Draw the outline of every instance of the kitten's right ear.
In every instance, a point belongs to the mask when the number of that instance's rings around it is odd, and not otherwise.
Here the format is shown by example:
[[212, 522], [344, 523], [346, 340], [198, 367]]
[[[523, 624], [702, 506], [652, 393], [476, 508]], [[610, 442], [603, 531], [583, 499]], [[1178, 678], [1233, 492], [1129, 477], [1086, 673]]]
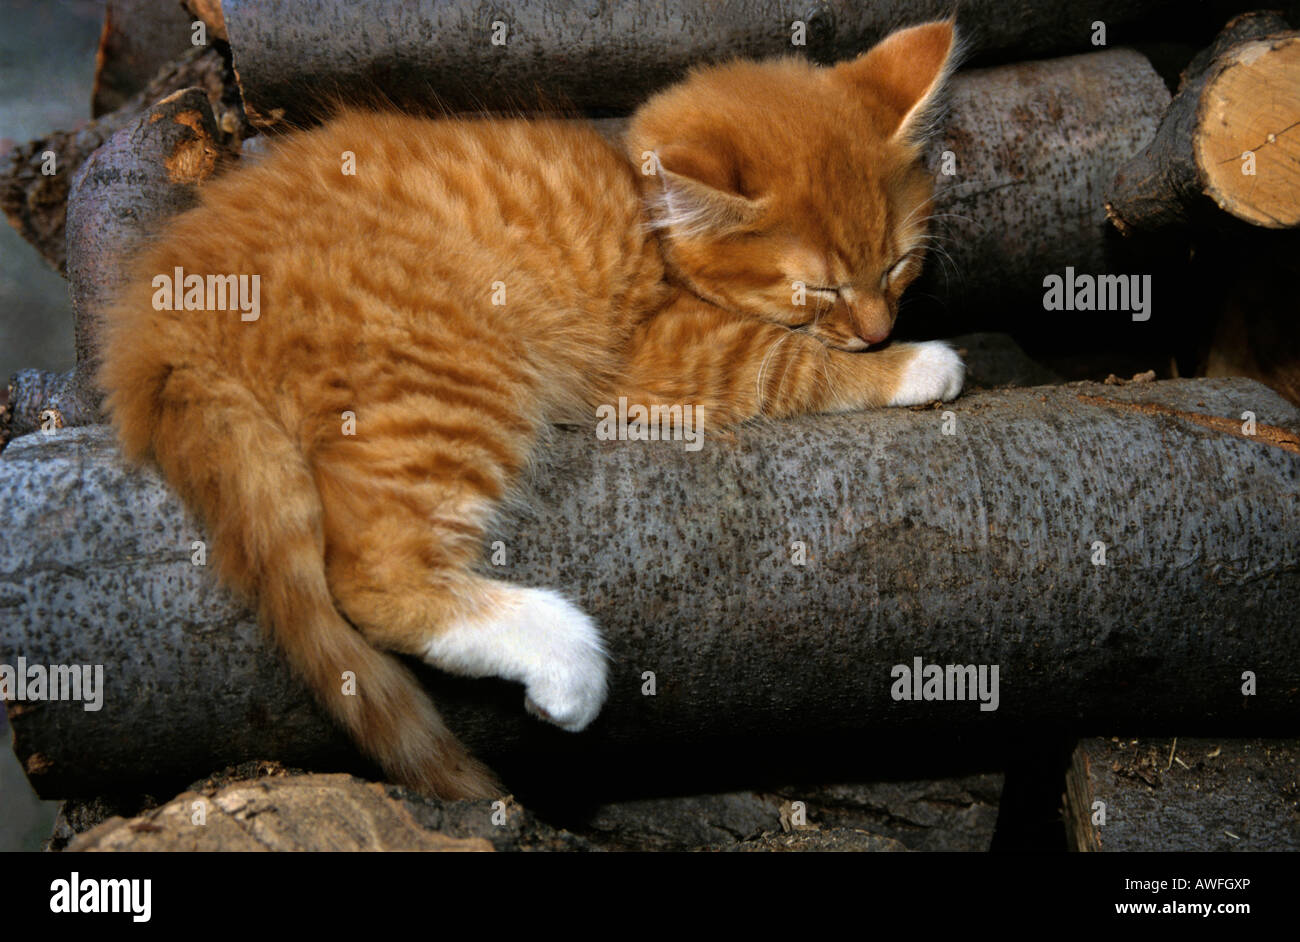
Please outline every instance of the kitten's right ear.
[[720, 234], [754, 223], [761, 213], [761, 205], [743, 193], [743, 187], [736, 168], [720, 150], [680, 145], [669, 145], [654, 153], [653, 170], [658, 179], [651, 205], [656, 228], [676, 230], [679, 235], [696, 235], [705, 232]]
[[956, 67], [957, 39], [953, 19], [922, 24], [892, 33], [865, 53], [854, 59], [832, 67], [828, 73], [832, 80], [869, 88], [888, 111], [890, 122], [894, 124], [893, 138], [908, 144], [917, 144], [923, 136], [927, 113], [948, 75]]

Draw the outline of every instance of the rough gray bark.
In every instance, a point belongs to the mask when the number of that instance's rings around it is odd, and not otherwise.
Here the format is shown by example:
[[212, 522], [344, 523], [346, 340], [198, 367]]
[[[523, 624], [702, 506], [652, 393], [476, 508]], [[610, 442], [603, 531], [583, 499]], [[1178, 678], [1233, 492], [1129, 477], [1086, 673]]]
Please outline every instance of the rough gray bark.
[[[1290, 27], [1286, 20], [1271, 12], [1247, 13], [1232, 19], [1212, 44], [1195, 57], [1182, 74], [1178, 93], [1172, 100], [1150, 144], [1121, 166], [1107, 187], [1106, 216], [1123, 234], [1183, 224], [1216, 208], [1257, 225], [1265, 224], [1260, 214], [1267, 209], [1294, 221], [1297, 201], [1281, 191], [1263, 200], [1263, 206], [1244, 206], [1229, 192], [1208, 200], [1211, 184], [1195, 152], [1199, 136], [1220, 133], [1223, 123], [1214, 92], [1208, 90], [1226, 68], [1240, 67], [1231, 53], [1246, 43], [1285, 34]], [[1290, 92], [1291, 105], [1285, 104], [1287, 92], [1272, 82], [1260, 84], [1261, 101], [1232, 101], [1231, 108], [1258, 108], [1262, 115], [1272, 109], [1273, 125], [1265, 121], [1257, 141], [1248, 146], [1263, 148], [1268, 126], [1282, 134], [1296, 118], [1294, 86]], [[1249, 68], [1259, 68], [1258, 53], [1252, 53]], [[1268, 85], [1272, 85], [1274, 94], [1267, 97]], [[1295, 192], [1289, 179], [1285, 189]], [[1296, 172], [1293, 158], [1290, 179]]]
[[98, 355], [99, 317], [123, 286], [128, 275], [127, 266], [135, 251], [169, 218], [197, 204], [199, 186], [215, 172], [222, 155], [220, 134], [206, 93], [197, 87], [177, 91], [155, 104], [130, 127], [115, 134], [78, 172], [70, 189], [67, 224], [68, 266], [75, 320], [78, 365], [91, 364]]
[[[1073, 270], [1096, 274], [1130, 270], [1114, 260], [1102, 197], [1118, 168], [1150, 140], [1171, 96], [1146, 57], [1127, 49], [1100, 53], [965, 72], [952, 82], [948, 116], [928, 153], [928, 164], [936, 174], [937, 188], [932, 229], [938, 248], [916, 290], [935, 295], [949, 310], [987, 309], [993, 305], [1041, 307], [1044, 275]], [[955, 172], [944, 173], [945, 160]]]
[[[896, 27], [949, 16], [955, 7], [949, 0], [831, 0], [803, 5], [769, 0], [673, 0], [649, 5], [628, 0], [582, 4], [545, 0], [493, 6], [467, 0], [426, 0], [383, 7], [343, 0], [226, 0], [208, 5], [211, 24], [216, 25], [215, 7], [221, 10], [250, 118], [267, 126], [316, 118], [322, 96], [336, 89], [354, 90], [377, 84], [393, 98], [426, 99], [431, 90], [452, 109], [507, 108], [536, 102], [537, 93], [578, 107], [630, 110], [651, 92], [680, 78], [691, 65], [735, 57], [756, 57], [798, 53], [826, 62], [857, 55]], [[1112, 32], [1143, 15], [1174, 4], [1164, 0], [1096, 0], [1085, 9], [1053, 0], [1023, 0], [1011, 6], [1000, 0], [969, 0], [957, 6], [958, 25], [973, 52], [1029, 57], [1092, 49], [1093, 22], [1103, 20]], [[804, 23], [804, 45], [793, 45], [795, 20]]]
[[37, 429], [53, 429], [93, 424], [101, 421], [100, 396], [90, 386], [87, 372], [79, 367], [61, 373], [31, 369], [21, 370], [12, 376], [4, 393], [4, 405], [0, 412], [0, 447], [13, 436], [26, 434]]
[[104, 311], [124, 283], [132, 254], [165, 220], [197, 203], [197, 187], [215, 172], [220, 161], [227, 158], [206, 92], [190, 87], [171, 94], [146, 111], [132, 125], [117, 132], [83, 164], [72, 181], [66, 220], [67, 264], [71, 286], [77, 365], [71, 372], [57, 375], [35, 370], [22, 370], [10, 380], [8, 429], [0, 429], [0, 437], [25, 434], [38, 428], [72, 426], [98, 421], [100, 394], [92, 380], [98, 359], [100, 322]]
[[[69, 186], [82, 164], [115, 133], [135, 123], [149, 106], [182, 88], [201, 87], [206, 91], [213, 106], [219, 113], [218, 123], [226, 140], [234, 139], [236, 144], [246, 129], [232, 73], [216, 48], [193, 49], [161, 70], [145, 89], [117, 110], [69, 131], [56, 131], [0, 155], [0, 206], [12, 226], [39, 251], [51, 266], [66, 276], [66, 249], [65, 222]], [[54, 154], [53, 175], [45, 172], [50, 164], [45, 154]]]
[[[885, 410], [748, 427], [689, 453], [679, 443], [600, 442], [590, 428], [557, 432], [527, 510], [509, 512], [487, 539], [503, 541], [498, 577], [566, 590], [604, 626], [613, 654], [611, 697], [600, 719], [582, 736], [570, 736], [526, 716], [515, 684], [426, 676], [453, 729], [485, 758], [602, 750], [603, 746], [811, 732], [965, 730], [974, 735], [1030, 724], [1194, 723], [1258, 732], [1269, 723], [1293, 724], [1300, 704], [1300, 640], [1293, 617], [1300, 604], [1300, 410], [1249, 380], [1205, 380], [1111, 386], [1081, 385], [976, 393], [938, 410]], [[105, 665], [107, 695], [98, 713], [71, 702], [10, 703], [16, 750], [42, 796], [110, 794], [144, 782], [189, 782], [197, 770], [263, 757], [306, 768], [335, 768], [356, 755], [270, 651], [249, 614], [191, 560], [202, 531], [152, 472], [123, 468], [104, 428], [86, 428], [16, 439], [0, 460], [0, 663]], [[999, 665], [1000, 707], [986, 713], [974, 702], [894, 701], [892, 667], [926, 663]], [[1263, 679], [1245, 710], [1240, 685], [1244, 669]], [[1240, 414], [1256, 414], [1256, 435], [1241, 435]], [[654, 672], [655, 696], [643, 695], [646, 671]], [[1106, 544], [1105, 566], [1095, 565], [1097, 541]], [[941, 432], [948, 411], [956, 434]], [[806, 565], [793, 564], [801, 542]]]
[[[1077, 745], [1067, 777], [1066, 825], [1073, 849], [1087, 851], [1300, 851], [1300, 798], [1296, 783], [1300, 768], [1300, 741], [1220, 738], [1137, 739], [1128, 738], [1084, 739]], [[1093, 823], [1099, 811], [1104, 810], [1105, 824]]]

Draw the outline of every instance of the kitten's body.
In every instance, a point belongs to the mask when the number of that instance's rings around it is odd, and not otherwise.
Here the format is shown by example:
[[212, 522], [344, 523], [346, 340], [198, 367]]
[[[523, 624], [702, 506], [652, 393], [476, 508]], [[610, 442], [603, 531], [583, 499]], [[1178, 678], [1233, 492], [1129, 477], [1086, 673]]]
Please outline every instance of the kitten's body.
[[[582, 729], [604, 702], [605, 664], [599, 634], [585, 614], [553, 592], [507, 585], [472, 574], [486, 519], [522, 471], [540, 427], [558, 421], [594, 423], [594, 406], [618, 400], [698, 405], [710, 427], [746, 418], [950, 398], [960, 386], [960, 363], [940, 345], [895, 345], [865, 354], [851, 353], [888, 332], [898, 295], [919, 267], [929, 183], [917, 169], [908, 122], [934, 91], [951, 47], [951, 28], [940, 24], [913, 30], [912, 46], [876, 54], [875, 73], [922, 54], [920, 85], [895, 101], [844, 71], [834, 94], [823, 94], [826, 73], [799, 62], [732, 66], [704, 73], [643, 108], [629, 135], [630, 161], [588, 127], [562, 120], [440, 120], [352, 111], [286, 141], [259, 163], [205, 186], [201, 207], [178, 218], [149, 252], [110, 319], [101, 380], [127, 453], [153, 459], [209, 526], [225, 580], [253, 598], [292, 662], [329, 708], [395, 779], [449, 796], [492, 794], [491, 774], [462, 750], [404, 667], [379, 649], [402, 651], [459, 674], [504, 676], [526, 685], [530, 710], [569, 729]], [[199, 274], [260, 274], [261, 316], [244, 322], [237, 311], [157, 311], [151, 278], [178, 268]], [[731, 99], [765, 80], [771, 126], [748, 147], [724, 139], [745, 104]], [[828, 129], [830, 145], [783, 125], [800, 108], [799, 82], [826, 99], [824, 121], [860, 120], [855, 128]], [[771, 178], [802, 160], [824, 185], [794, 180], [778, 199]], [[792, 280], [814, 288], [807, 307], [791, 307]], [[659, 154], [656, 174], [642, 175], [642, 152]], [[342, 694], [344, 671], [357, 675], [357, 695]], [[735, 111], [709, 123], [709, 102]], [[844, 169], [868, 162], [855, 186]], [[355, 175], [341, 172], [346, 152], [355, 155]], [[880, 99], [853, 110], [859, 93]]]

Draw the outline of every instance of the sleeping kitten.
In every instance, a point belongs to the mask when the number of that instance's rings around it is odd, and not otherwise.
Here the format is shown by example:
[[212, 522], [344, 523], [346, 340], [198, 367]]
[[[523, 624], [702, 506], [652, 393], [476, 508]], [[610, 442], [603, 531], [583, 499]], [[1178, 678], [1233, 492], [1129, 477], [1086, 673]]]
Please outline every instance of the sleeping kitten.
[[[898, 32], [855, 60], [825, 69], [797, 59], [704, 67], [643, 105], [630, 124], [624, 156], [584, 124], [559, 120], [442, 118], [351, 111], [285, 140], [263, 159], [204, 186], [201, 206], [176, 218], [140, 260], [137, 275], [109, 315], [100, 378], [125, 453], [153, 461], [209, 528], [224, 582], [249, 597], [295, 668], [334, 716], [394, 780], [448, 798], [499, 794], [493, 775], [460, 746], [413, 677], [388, 651], [413, 655], [454, 674], [519, 681], [529, 711], [568, 730], [583, 730], [603, 706], [607, 667], [601, 636], [591, 619], [557, 592], [491, 580], [472, 572], [490, 513], [517, 482], [541, 426], [561, 421], [588, 424], [602, 403], [694, 404], [709, 424], [952, 399], [962, 387], [963, 366], [951, 348], [939, 343], [879, 345], [890, 335], [900, 295], [922, 268], [932, 183], [917, 161], [922, 120], [950, 65], [952, 24], [940, 21]], [[235, 309], [176, 310], [166, 282], [175, 273], [259, 276], [260, 306], [255, 319]], [[357, 675], [357, 695], [342, 695], [343, 671]], [[355, 155], [355, 174], [343, 172], [346, 151]]]

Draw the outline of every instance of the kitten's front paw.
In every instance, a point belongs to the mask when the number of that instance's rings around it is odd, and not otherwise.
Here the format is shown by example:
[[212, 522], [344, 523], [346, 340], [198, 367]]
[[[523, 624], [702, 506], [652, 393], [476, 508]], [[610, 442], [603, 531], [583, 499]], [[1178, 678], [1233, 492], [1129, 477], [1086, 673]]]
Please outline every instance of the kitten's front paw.
[[916, 352], [903, 368], [899, 383], [892, 397], [887, 404], [891, 406], [904, 406], [928, 403], [936, 400], [949, 401], [960, 393], [963, 383], [965, 367], [956, 351], [944, 342], [935, 341], [908, 345]]

